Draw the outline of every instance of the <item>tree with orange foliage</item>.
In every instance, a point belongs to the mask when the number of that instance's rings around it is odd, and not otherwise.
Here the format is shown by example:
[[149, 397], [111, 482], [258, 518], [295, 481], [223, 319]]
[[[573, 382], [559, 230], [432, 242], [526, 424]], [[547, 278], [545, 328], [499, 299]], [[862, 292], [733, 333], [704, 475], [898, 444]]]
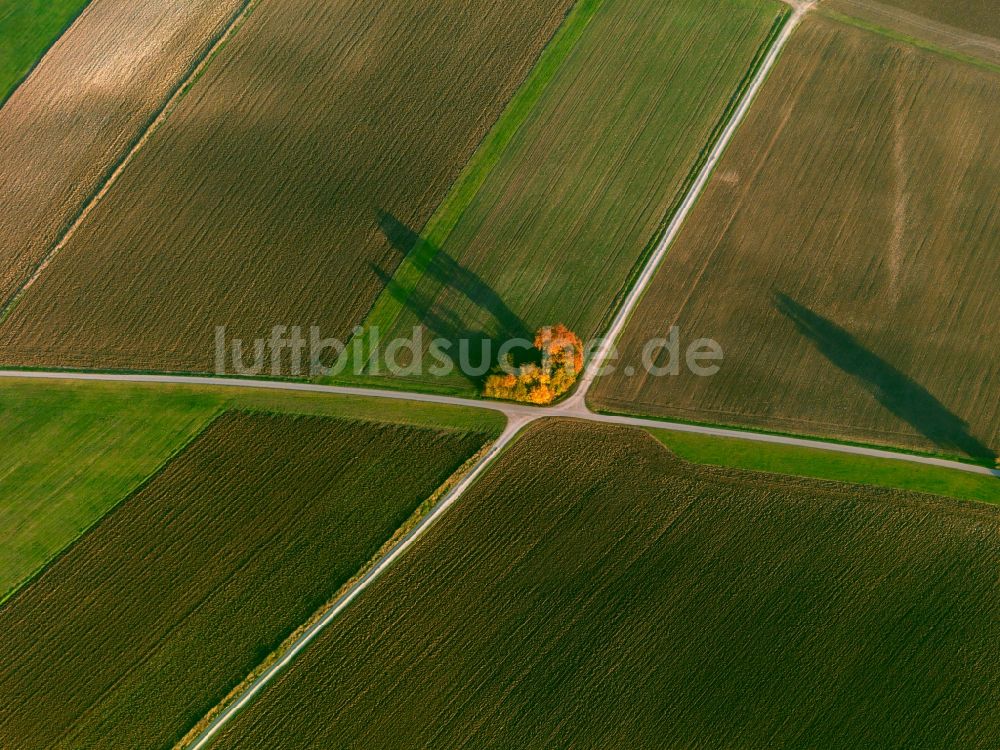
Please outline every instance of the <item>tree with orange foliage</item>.
[[540, 328], [536, 333], [534, 344], [541, 354], [541, 365], [530, 364], [490, 375], [484, 383], [484, 395], [488, 397], [543, 405], [550, 404], [571, 389], [583, 367], [583, 345], [579, 337], [562, 324]]

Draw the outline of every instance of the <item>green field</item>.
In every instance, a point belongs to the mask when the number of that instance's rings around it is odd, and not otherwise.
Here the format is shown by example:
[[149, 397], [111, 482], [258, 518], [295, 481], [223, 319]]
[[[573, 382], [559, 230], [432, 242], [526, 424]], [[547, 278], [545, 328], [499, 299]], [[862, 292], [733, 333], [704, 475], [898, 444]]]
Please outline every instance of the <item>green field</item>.
[[[892, 446], [962, 458], [993, 466], [1000, 448], [1000, 264], [993, 262], [1000, 221], [996, 190], [1000, 156], [1000, 75], [815, 13], [804, 19], [635, 311], [619, 343], [618, 371], [597, 381], [589, 396], [596, 408]], [[677, 375], [654, 376], [640, 364], [646, 343], [666, 333], [676, 325], [685, 344], [701, 337], [714, 338], [726, 353], [719, 373], [701, 378], [681, 366]]]
[[[395, 275], [383, 268], [388, 285], [365, 322], [387, 339], [409, 335], [416, 325], [425, 328], [425, 350], [430, 338], [492, 340], [531, 336], [540, 325], [564, 322], [584, 338], [598, 333], [606, 325], [631, 276], [680, 195], [695, 164], [785, 7], [769, 0], [724, 0], [720, 2], [639, 0], [629, 4], [593, 0], [580, 4], [533, 78], [524, 98], [538, 98], [534, 106], [513, 106], [421, 237], [419, 227], [387, 212], [381, 217], [381, 229], [406, 261]], [[466, 393], [478, 389], [477, 377], [440, 378], [426, 373], [399, 380], [438, 388], [443, 381]], [[472, 363], [480, 361], [477, 344]]]
[[229, 409], [332, 416], [436, 429], [455, 430], [497, 435], [503, 427], [503, 418], [494, 412], [394, 401], [294, 393], [180, 386], [22, 381], [0, 381], [0, 442], [6, 447], [0, 454], [0, 539], [0, 601], [153, 473], [221, 412]]
[[258, 3], [161, 125], [0, 327], [0, 359], [21, 365], [94, 367], [132, 370], [213, 371], [215, 327], [225, 325], [231, 337], [251, 342], [280, 324], [319, 328], [323, 338], [347, 339], [385, 285], [375, 267], [392, 272], [401, 258], [379, 230], [379, 214], [387, 211], [408, 225], [424, 225], [527, 75], [562, 21], [571, 0], [451, 0], [417, 7], [405, 0], [270, 0]]
[[1000, 504], [1000, 480], [994, 477], [901, 461], [886, 460], [793, 446], [779, 445], [664, 430], [649, 430], [652, 434], [678, 456], [691, 462], [763, 472], [901, 489], [934, 494], [945, 497]]
[[57, 387], [36, 383], [13, 385], [0, 382], [0, 469], [0, 539], [0, 600], [94, 522], [162, 464], [208, 423], [217, 408], [217, 399], [196, 393], [154, 389], [130, 389], [99, 387]]
[[6, 100], [11, 92], [61, 34], [86, 6], [90, 0], [0, 0], [0, 106]]
[[301, 416], [279, 416], [231, 412], [220, 417], [177, 458], [0, 608], [0, 695], [0, 746], [20, 749], [169, 747], [362, 568], [418, 507], [482, 447], [487, 435]]
[[780, 747], [991, 747], [1000, 735], [1000, 603], [994, 593], [1000, 568], [998, 508], [940, 501], [927, 496], [685, 465], [648, 435], [624, 428], [563, 421], [537, 424], [512, 447], [456, 507], [228, 726], [213, 748], [400, 747], [549, 748]]

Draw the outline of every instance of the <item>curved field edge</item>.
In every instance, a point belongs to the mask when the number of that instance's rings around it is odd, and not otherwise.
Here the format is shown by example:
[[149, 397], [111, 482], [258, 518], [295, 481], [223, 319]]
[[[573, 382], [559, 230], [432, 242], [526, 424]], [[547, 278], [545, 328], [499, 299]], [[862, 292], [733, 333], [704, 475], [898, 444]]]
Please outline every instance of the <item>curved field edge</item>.
[[0, 50], [4, 51], [0, 58], [0, 108], [5, 103], [21, 83], [28, 78], [46, 53], [70, 27], [93, 0], [3, 0], [0, 4]]
[[[602, 747], [821, 745], [837, 742], [864, 745], [876, 738], [908, 746], [984, 744], [999, 731], [992, 707], [1000, 688], [995, 670], [980, 667], [998, 661], [996, 603], [988, 594], [1000, 564], [993, 539], [1000, 520], [994, 507], [941, 501], [924, 495], [692, 465], [675, 458], [651, 437], [626, 428], [551, 419], [532, 426], [428, 535], [255, 701], [217, 736], [216, 749], [258, 744], [281, 749], [325, 746], [548, 747], [586, 743]], [[930, 717], [920, 708], [945, 688], [958, 699]]]
[[[7, 625], [7, 669], [0, 675], [9, 701], [0, 729], [9, 743], [25, 747], [77, 745], [96, 734], [116, 747], [177, 740], [186, 731], [185, 715], [201, 715], [220, 698], [279, 643], [394, 535], [399, 525], [476, 452], [487, 436], [312, 416], [226, 412], [161, 473], [113, 511], [0, 610]], [[90, 593], [68, 621], [48, 616], [61, 599], [78, 597], [81, 585]], [[72, 633], [94, 628], [115, 628], [88, 645]], [[43, 713], [58, 716], [46, 730], [37, 723]], [[173, 688], [182, 673], [187, 686], [181, 693]], [[139, 596], [142, 608], [130, 605]], [[157, 710], [150, 708], [154, 691]]]
[[382, 424], [395, 424], [433, 430], [481, 433], [491, 441], [503, 430], [504, 418], [494, 411], [371, 398], [153, 384], [46, 382], [6, 379], [0, 383], [0, 440], [8, 446], [0, 460], [0, 493], [6, 500], [0, 512], [0, 536], [5, 537], [0, 578], [0, 604], [25, 586], [118, 505], [154, 478], [223, 412], [237, 410], [265, 414], [308, 415]]

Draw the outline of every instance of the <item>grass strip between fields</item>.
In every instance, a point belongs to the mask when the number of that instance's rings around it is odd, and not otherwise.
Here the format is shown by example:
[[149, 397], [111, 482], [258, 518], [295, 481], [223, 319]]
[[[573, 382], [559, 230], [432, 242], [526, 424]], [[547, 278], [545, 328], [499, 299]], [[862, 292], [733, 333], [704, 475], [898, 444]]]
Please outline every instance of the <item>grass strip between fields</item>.
[[533, 69], [463, 171], [449, 193], [426, 225], [419, 240], [392, 276], [396, 294], [382, 292], [361, 326], [362, 330], [376, 327], [388, 331], [405, 308], [406, 299], [414, 293], [418, 283], [499, 160], [572, 50], [604, 0], [578, 0], [553, 38], [543, 51]]
[[502, 431], [506, 420], [498, 412], [415, 402], [322, 394], [147, 384], [8, 381], [0, 384], [0, 439], [7, 447], [0, 461], [0, 537], [6, 541], [0, 552], [0, 605], [35, 578], [127, 498], [148, 484], [223, 412], [236, 410], [273, 415], [323, 416], [361, 422], [391, 424], [426, 429], [481, 433], [494, 440]]
[[892, 40], [912, 45], [922, 50], [937, 54], [956, 61], [970, 65], [996, 73], [1000, 73], [1000, 65], [996, 64], [975, 56], [959, 52], [942, 45], [938, 44], [894, 30], [873, 22], [853, 16], [847, 15], [825, 7], [820, 10], [824, 16], [841, 23], [886, 37]]
[[649, 428], [650, 433], [681, 458], [693, 463], [784, 475], [923, 492], [951, 498], [1000, 504], [1000, 481], [993, 477], [967, 473], [939, 467], [791, 446], [754, 442]]

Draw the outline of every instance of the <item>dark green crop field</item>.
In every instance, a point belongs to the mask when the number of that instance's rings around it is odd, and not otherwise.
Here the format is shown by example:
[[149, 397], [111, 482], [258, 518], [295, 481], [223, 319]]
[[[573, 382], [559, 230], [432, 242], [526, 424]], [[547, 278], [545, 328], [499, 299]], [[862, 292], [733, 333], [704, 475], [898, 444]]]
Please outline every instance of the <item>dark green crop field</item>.
[[875, 747], [988, 747], [1000, 742], [1000, 600], [998, 596], [1000, 511], [990, 506], [945, 502], [923, 495], [685, 465], [644, 432], [563, 421], [538, 424], [518, 441], [454, 509], [222, 733], [217, 748], [418, 747], [451, 748]]
[[229, 413], [218, 418], [189, 448], [0, 608], [0, 747], [22, 750], [64, 748], [124, 748], [170, 747], [251, 670], [359, 570], [409, 516], [481, 446], [485, 437], [476, 433], [418, 429], [305, 416], [295, 417]]

